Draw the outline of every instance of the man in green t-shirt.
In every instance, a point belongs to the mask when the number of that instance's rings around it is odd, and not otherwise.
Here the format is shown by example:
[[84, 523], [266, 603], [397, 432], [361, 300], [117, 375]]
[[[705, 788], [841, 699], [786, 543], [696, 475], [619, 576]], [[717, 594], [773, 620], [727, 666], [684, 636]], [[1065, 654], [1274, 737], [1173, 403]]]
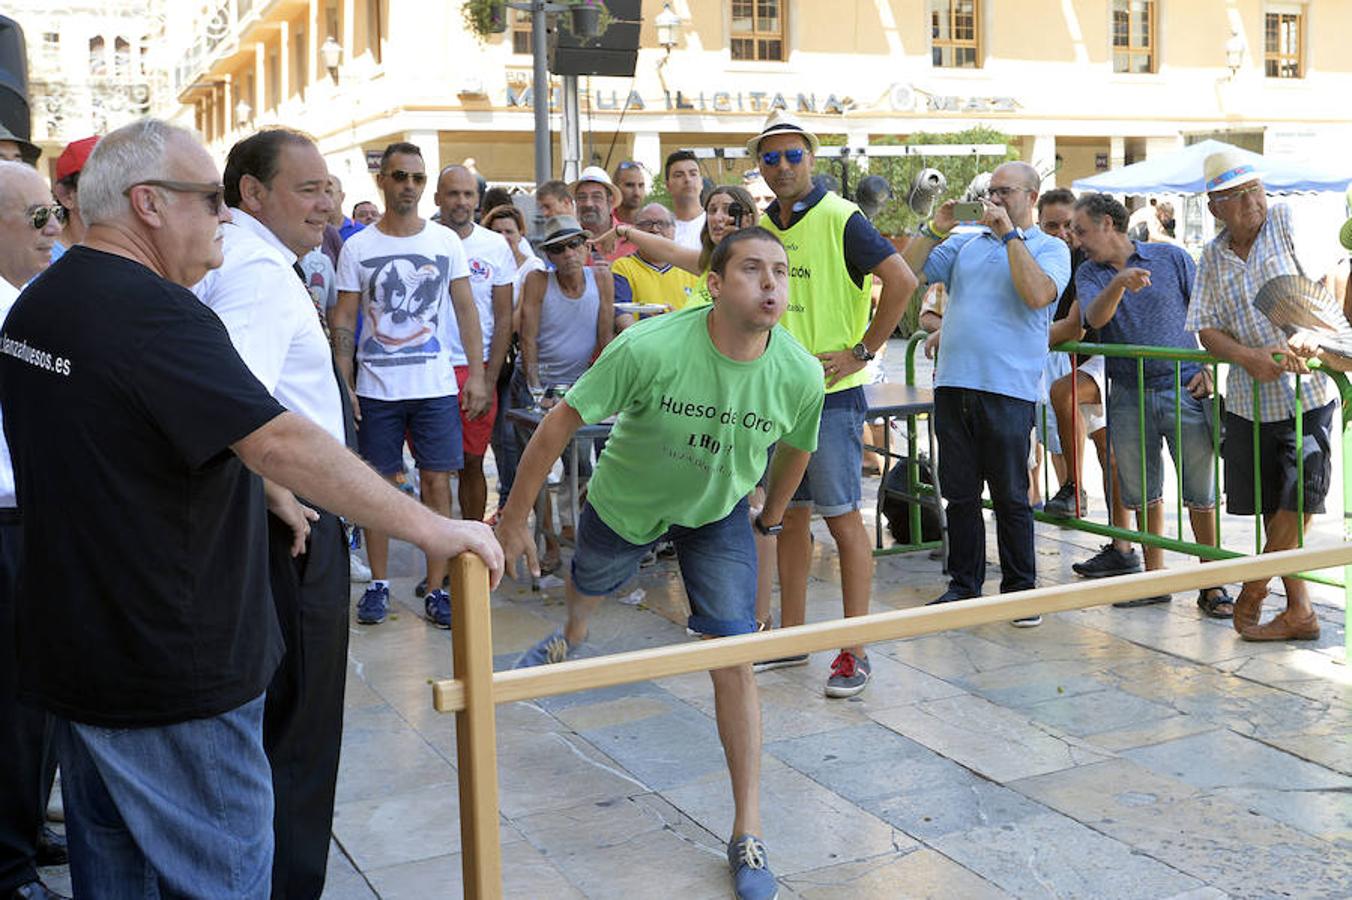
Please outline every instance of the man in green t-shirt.
[[[509, 560], [525, 554], [532, 572], [539, 572], [527, 516], [551, 466], [580, 426], [618, 414], [577, 523], [576, 547], [567, 586], [568, 623], [523, 655], [518, 667], [563, 661], [586, 638], [588, 618], [599, 602], [635, 574], [644, 555], [660, 538], [673, 541], [690, 606], [689, 629], [710, 638], [755, 632], [756, 561], [752, 527], [767, 535], [778, 534], [785, 510], [815, 448], [823, 400], [820, 365], [778, 322], [787, 304], [789, 265], [783, 245], [765, 229], [749, 228], [726, 236], [712, 253], [708, 286], [716, 302], [651, 319], [621, 333], [543, 421], [522, 455], [511, 494], [500, 515], [498, 532]], [[771, 899], [778, 891], [760, 837], [758, 789], [761, 743], [759, 702], [750, 664], [711, 671], [719, 731], [731, 774], [735, 813], [728, 855], [738, 897]], [[766, 453], [774, 445], [764, 508], [753, 520], [746, 498], [765, 470]]]

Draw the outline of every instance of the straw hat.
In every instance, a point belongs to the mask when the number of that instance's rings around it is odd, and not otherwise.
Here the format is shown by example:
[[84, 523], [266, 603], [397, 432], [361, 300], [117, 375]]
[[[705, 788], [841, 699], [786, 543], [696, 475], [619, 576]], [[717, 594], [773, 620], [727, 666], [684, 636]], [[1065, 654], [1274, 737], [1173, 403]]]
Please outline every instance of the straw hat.
[[1236, 148], [1228, 148], [1208, 155], [1204, 162], [1205, 191], [1209, 193], [1233, 188], [1259, 180], [1261, 176], [1250, 158]]
[[817, 136], [806, 129], [797, 118], [783, 110], [774, 110], [767, 119], [760, 134], [748, 141], [747, 150], [754, 157], [759, 155], [759, 144], [764, 138], [780, 134], [797, 134], [804, 138], [810, 151], [814, 154], [819, 150], [819, 142]]
[[622, 197], [621, 193], [604, 169], [598, 166], [588, 166], [582, 170], [578, 179], [569, 186], [569, 191], [575, 193], [579, 185], [588, 182], [600, 184], [606, 187], [611, 197], [612, 207], [620, 204]]

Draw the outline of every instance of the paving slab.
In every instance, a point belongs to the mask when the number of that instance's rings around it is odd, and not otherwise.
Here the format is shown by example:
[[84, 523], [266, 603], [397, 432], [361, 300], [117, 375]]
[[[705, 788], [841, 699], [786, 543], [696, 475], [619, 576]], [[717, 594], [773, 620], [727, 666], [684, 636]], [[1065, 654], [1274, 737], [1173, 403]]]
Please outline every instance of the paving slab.
[[1352, 778], [1300, 759], [1230, 731], [1219, 729], [1150, 746], [1122, 751], [1124, 756], [1153, 771], [1206, 790], [1224, 787], [1293, 790], [1352, 789]]
[[[760, 806], [765, 840], [772, 870], [780, 877], [888, 853], [900, 853], [919, 847], [916, 841], [792, 768], [783, 767], [762, 773]], [[729, 780], [725, 778], [709, 779], [663, 792], [663, 796], [689, 817], [723, 840], [728, 838], [734, 811]]]
[[600, 725], [578, 732], [591, 744], [622, 766], [638, 780], [656, 790], [664, 790], [688, 783], [708, 773], [722, 771], [727, 767], [724, 753], [713, 721], [708, 716], [677, 700], [665, 714]]
[[868, 860], [842, 864], [785, 877], [782, 881], [804, 900], [838, 900], [842, 897], [913, 898], [917, 900], [943, 900], [948, 897], [966, 900], [1002, 900], [1010, 895], [933, 849], [923, 848], [903, 855], [887, 854]]
[[1078, 739], [1032, 722], [1025, 716], [995, 705], [982, 698], [968, 696], [931, 701], [926, 703], [888, 709], [873, 714], [874, 720], [997, 782], [1003, 782], [1101, 760], [1104, 755]]
[[[372, 886], [382, 900], [460, 900], [464, 895], [461, 875], [462, 855], [456, 852], [410, 863], [372, 870], [367, 873]], [[565, 900], [580, 900], [586, 896], [569, 882], [544, 854], [528, 844], [520, 842], [502, 848], [503, 874], [503, 896], [507, 898]], [[325, 900], [330, 897], [326, 888]]]

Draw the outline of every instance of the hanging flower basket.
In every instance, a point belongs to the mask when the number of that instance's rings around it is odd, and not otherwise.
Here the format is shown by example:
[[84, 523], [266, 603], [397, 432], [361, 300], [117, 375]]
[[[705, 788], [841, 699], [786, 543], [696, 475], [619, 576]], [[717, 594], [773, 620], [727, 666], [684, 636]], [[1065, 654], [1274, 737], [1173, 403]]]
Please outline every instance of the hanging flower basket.
[[508, 30], [507, 12], [505, 0], [469, 0], [462, 9], [468, 29], [481, 38], [494, 34], [504, 33]]

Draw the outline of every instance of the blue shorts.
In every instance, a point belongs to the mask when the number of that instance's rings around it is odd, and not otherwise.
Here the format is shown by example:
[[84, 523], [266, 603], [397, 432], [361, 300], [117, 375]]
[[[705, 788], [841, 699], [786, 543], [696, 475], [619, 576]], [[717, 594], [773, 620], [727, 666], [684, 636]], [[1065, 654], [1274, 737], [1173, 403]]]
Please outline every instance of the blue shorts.
[[[1174, 409], [1174, 387], [1145, 389], [1145, 442], [1148, 503], [1162, 500], [1162, 472], [1161, 441], [1167, 443], [1171, 458], [1182, 463], [1182, 493], [1184, 505], [1191, 509], [1208, 510], [1215, 506], [1213, 436], [1207, 402], [1194, 398], [1185, 388], [1181, 394], [1179, 407], [1182, 447], [1176, 446], [1176, 429]], [[1141, 484], [1140, 393], [1134, 384], [1111, 381], [1108, 404], [1111, 440], [1124, 507], [1134, 510], [1141, 508]]]
[[[757, 558], [746, 498], [741, 499], [723, 519], [695, 528], [673, 525], [661, 539], [673, 542], [691, 610], [688, 623], [689, 630], [714, 637], [756, 632], [755, 597], [757, 582]], [[614, 592], [638, 572], [640, 561], [657, 540], [645, 545], [633, 545], [614, 532], [595, 511], [589, 502], [582, 507], [576, 531], [576, 544], [571, 569], [574, 586], [585, 596], [603, 596]]]
[[806, 472], [790, 503], [790, 507], [799, 508], [811, 505], [816, 513], [827, 518], [842, 515], [860, 509], [862, 492], [862, 429], [866, 416], [867, 405], [862, 386], [826, 395], [820, 423], [817, 450], [811, 455]]
[[460, 471], [463, 467], [463, 448], [460, 416], [457, 395], [421, 399], [391, 401], [360, 397], [361, 419], [358, 430], [358, 447], [360, 455], [382, 475], [391, 476], [404, 470], [402, 447], [406, 436], [418, 469], [430, 471]]

